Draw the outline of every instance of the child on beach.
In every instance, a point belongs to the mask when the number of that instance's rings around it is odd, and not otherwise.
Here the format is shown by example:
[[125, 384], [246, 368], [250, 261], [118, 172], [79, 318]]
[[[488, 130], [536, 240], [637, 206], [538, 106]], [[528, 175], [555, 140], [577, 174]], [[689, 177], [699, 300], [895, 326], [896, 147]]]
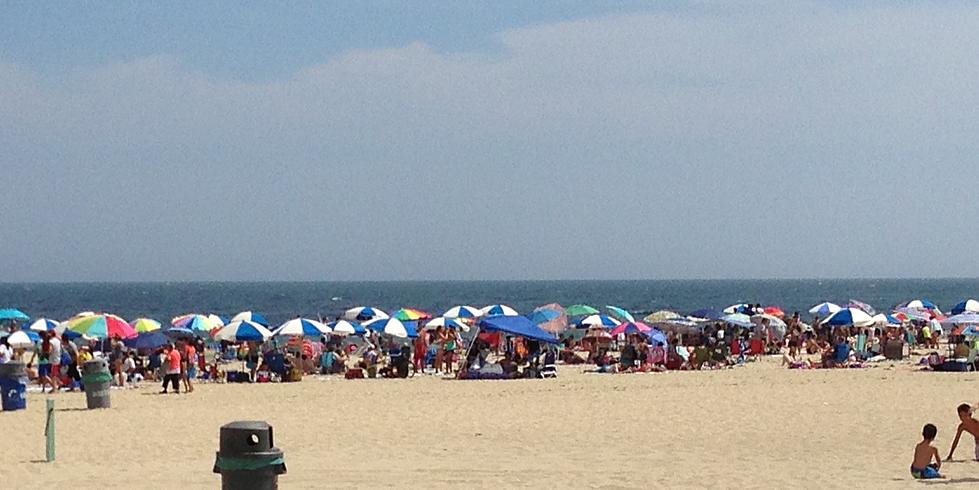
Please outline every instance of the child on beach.
[[915, 446], [914, 457], [910, 469], [913, 478], [918, 479], [930, 479], [943, 478], [938, 472], [941, 466], [941, 461], [936, 448], [931, 445], [937, 435], [937, 429], [935, 425], [931, 424], [926, 424], [923, 428], [922, 432], [923, 440]]
[[968, 432], [974, 437], [975, 447], [975, 460], [979, 462], [979, 420], [972, 418], [972, 407], [967, 404], [962, 404], [957, 407], [957, 412], [961, 422], [959, 425], [948, 456], [945, 460], [951, 460], [955, 450], [959, 442], [960, 437], [963, 432]]

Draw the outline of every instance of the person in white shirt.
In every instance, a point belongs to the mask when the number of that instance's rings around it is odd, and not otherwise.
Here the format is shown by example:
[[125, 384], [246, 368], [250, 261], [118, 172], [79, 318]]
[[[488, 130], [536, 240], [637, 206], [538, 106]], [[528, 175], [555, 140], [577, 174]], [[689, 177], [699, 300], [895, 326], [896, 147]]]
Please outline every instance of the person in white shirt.
[[13, 349], [9, 345], [5, 336], [0, 341], [0, 364], [7, 363], [11, 361], [13, 356]]

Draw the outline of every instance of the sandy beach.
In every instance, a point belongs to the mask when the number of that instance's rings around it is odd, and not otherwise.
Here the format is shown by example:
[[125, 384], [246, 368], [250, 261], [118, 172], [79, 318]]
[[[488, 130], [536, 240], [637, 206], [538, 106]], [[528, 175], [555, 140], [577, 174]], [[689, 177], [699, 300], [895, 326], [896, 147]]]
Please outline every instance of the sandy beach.
[[[234, 420], [261, 419], [274, 425], [276, 445], [284, 451], [288, 472], [279, 479], [282, 488], [367, 487], [511, 488], [790, 487], [916, 487], [907, 470], [923, 423], [935, 423], [940, 430], [936, 444], [945, 457], [957, 423], [955, 405], [979, 401], [978, 374], [916, 372], [908, 364], [855, 370], [786, 370], [769, 358], [745, 367], [719, 371], [616, 375], [585, 374], [575, 367], [561, 366], [559, 379], [523, 381], [450, 381], [427, 376], [404, 380], [360, 380], [308, 377], [301, 383], [249, 385], [200, 385], [192, 395], [158, 396], [155, 385], [113, 392], [113, 409], [87, 412], [83, 394], [57, 394], [57, 462], [39, 463], [44, 457], [44, 395], [30, 394], [27, 411], [0, 413], [8, 461], [0, 467], [4, 489], [97, 485], [108, 488], [158, 488], [177, 480], [186, 488], [216, 488], [220, 477], [211, 473], [220, 425]], [[953, 461], [942, 467], [949, 479], [939, 483], [965, 487], [979, 484], [979, 463], [974, 463], [972, 441], [966, 436]]]

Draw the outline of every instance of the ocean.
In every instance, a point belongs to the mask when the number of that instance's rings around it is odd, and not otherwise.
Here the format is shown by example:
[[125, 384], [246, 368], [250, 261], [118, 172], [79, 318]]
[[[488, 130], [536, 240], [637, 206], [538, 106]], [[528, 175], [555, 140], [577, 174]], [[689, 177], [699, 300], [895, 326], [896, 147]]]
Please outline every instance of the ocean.
[[296, 316], [334, 318], [348, 308], [363, 305], [376, 306], [389, 311], [404, 307], [418, 308], [437, 315], [454, 305], [465, 304], [479, 307], [502, 302], [524, 313], [542, 304], [556, 302], [566, 306], [581, 303], [594, 306], [615, 305], [640, 313], [666, 309], [685, 312], [707, 307], [721, 309], [731, 304], [745, 302], [780, 306], [787, 314], [797, 310], [804, 314], [812, 305], [824, 301], [843, 303], [852, 298], [868, 303], [880, 310], [914, 299], [928, 299], [946, 309], [964, 299], [979, 296], [979, 279], [862, 279], [858, 280], [767, 280], [511, 281], [323, 282], [259, 282], [131, 283], [0, 283], [0, 308], [17, 307], [33, 318], [45, 317], [60, 320], [86, 310], [111, 312], [130, 320], [139, 317], [150, 317], [166, 322], [174, 316], [191, 312], [214, 313], [229, 317], [240, 311], [250, 310], [263, 314], [274, 326]]

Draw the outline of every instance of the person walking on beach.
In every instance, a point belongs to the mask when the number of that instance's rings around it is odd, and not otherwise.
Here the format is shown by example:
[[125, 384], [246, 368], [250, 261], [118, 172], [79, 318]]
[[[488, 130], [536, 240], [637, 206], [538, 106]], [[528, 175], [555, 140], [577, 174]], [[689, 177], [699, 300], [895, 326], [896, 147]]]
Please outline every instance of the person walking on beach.
[[197, 350], [192, 342], [187, 342], [184, 347], [182, 355], [182, 370], [183, 380], [186, 392], [190, 393], [194, 391], [192, 380], [196, 378], [198, 365]]
[[51, 359], [52, 347], [49, 334], [45, 331], [42, 335], [42, 340], [40, 348], [33, 351], [30, 361], [26, 364], [29, 369], [36, 359], [38, 364], [37, 370], [39, 381], [43, 394], [46, 386], [51, 386], [51, 393], [56, 392], [57, 388], [56, 381], [52, 380], [51, 375]]
[[168, 383], [171, 383], [174, 393], [179, 393], [181, 368], [181, 356], [179, 352], [173, 344], [169, 344], [166, 349], [165, 362], [166, 371], [163, 381], [163, 386], [162, 394], [168, 393], [167, 388]]

